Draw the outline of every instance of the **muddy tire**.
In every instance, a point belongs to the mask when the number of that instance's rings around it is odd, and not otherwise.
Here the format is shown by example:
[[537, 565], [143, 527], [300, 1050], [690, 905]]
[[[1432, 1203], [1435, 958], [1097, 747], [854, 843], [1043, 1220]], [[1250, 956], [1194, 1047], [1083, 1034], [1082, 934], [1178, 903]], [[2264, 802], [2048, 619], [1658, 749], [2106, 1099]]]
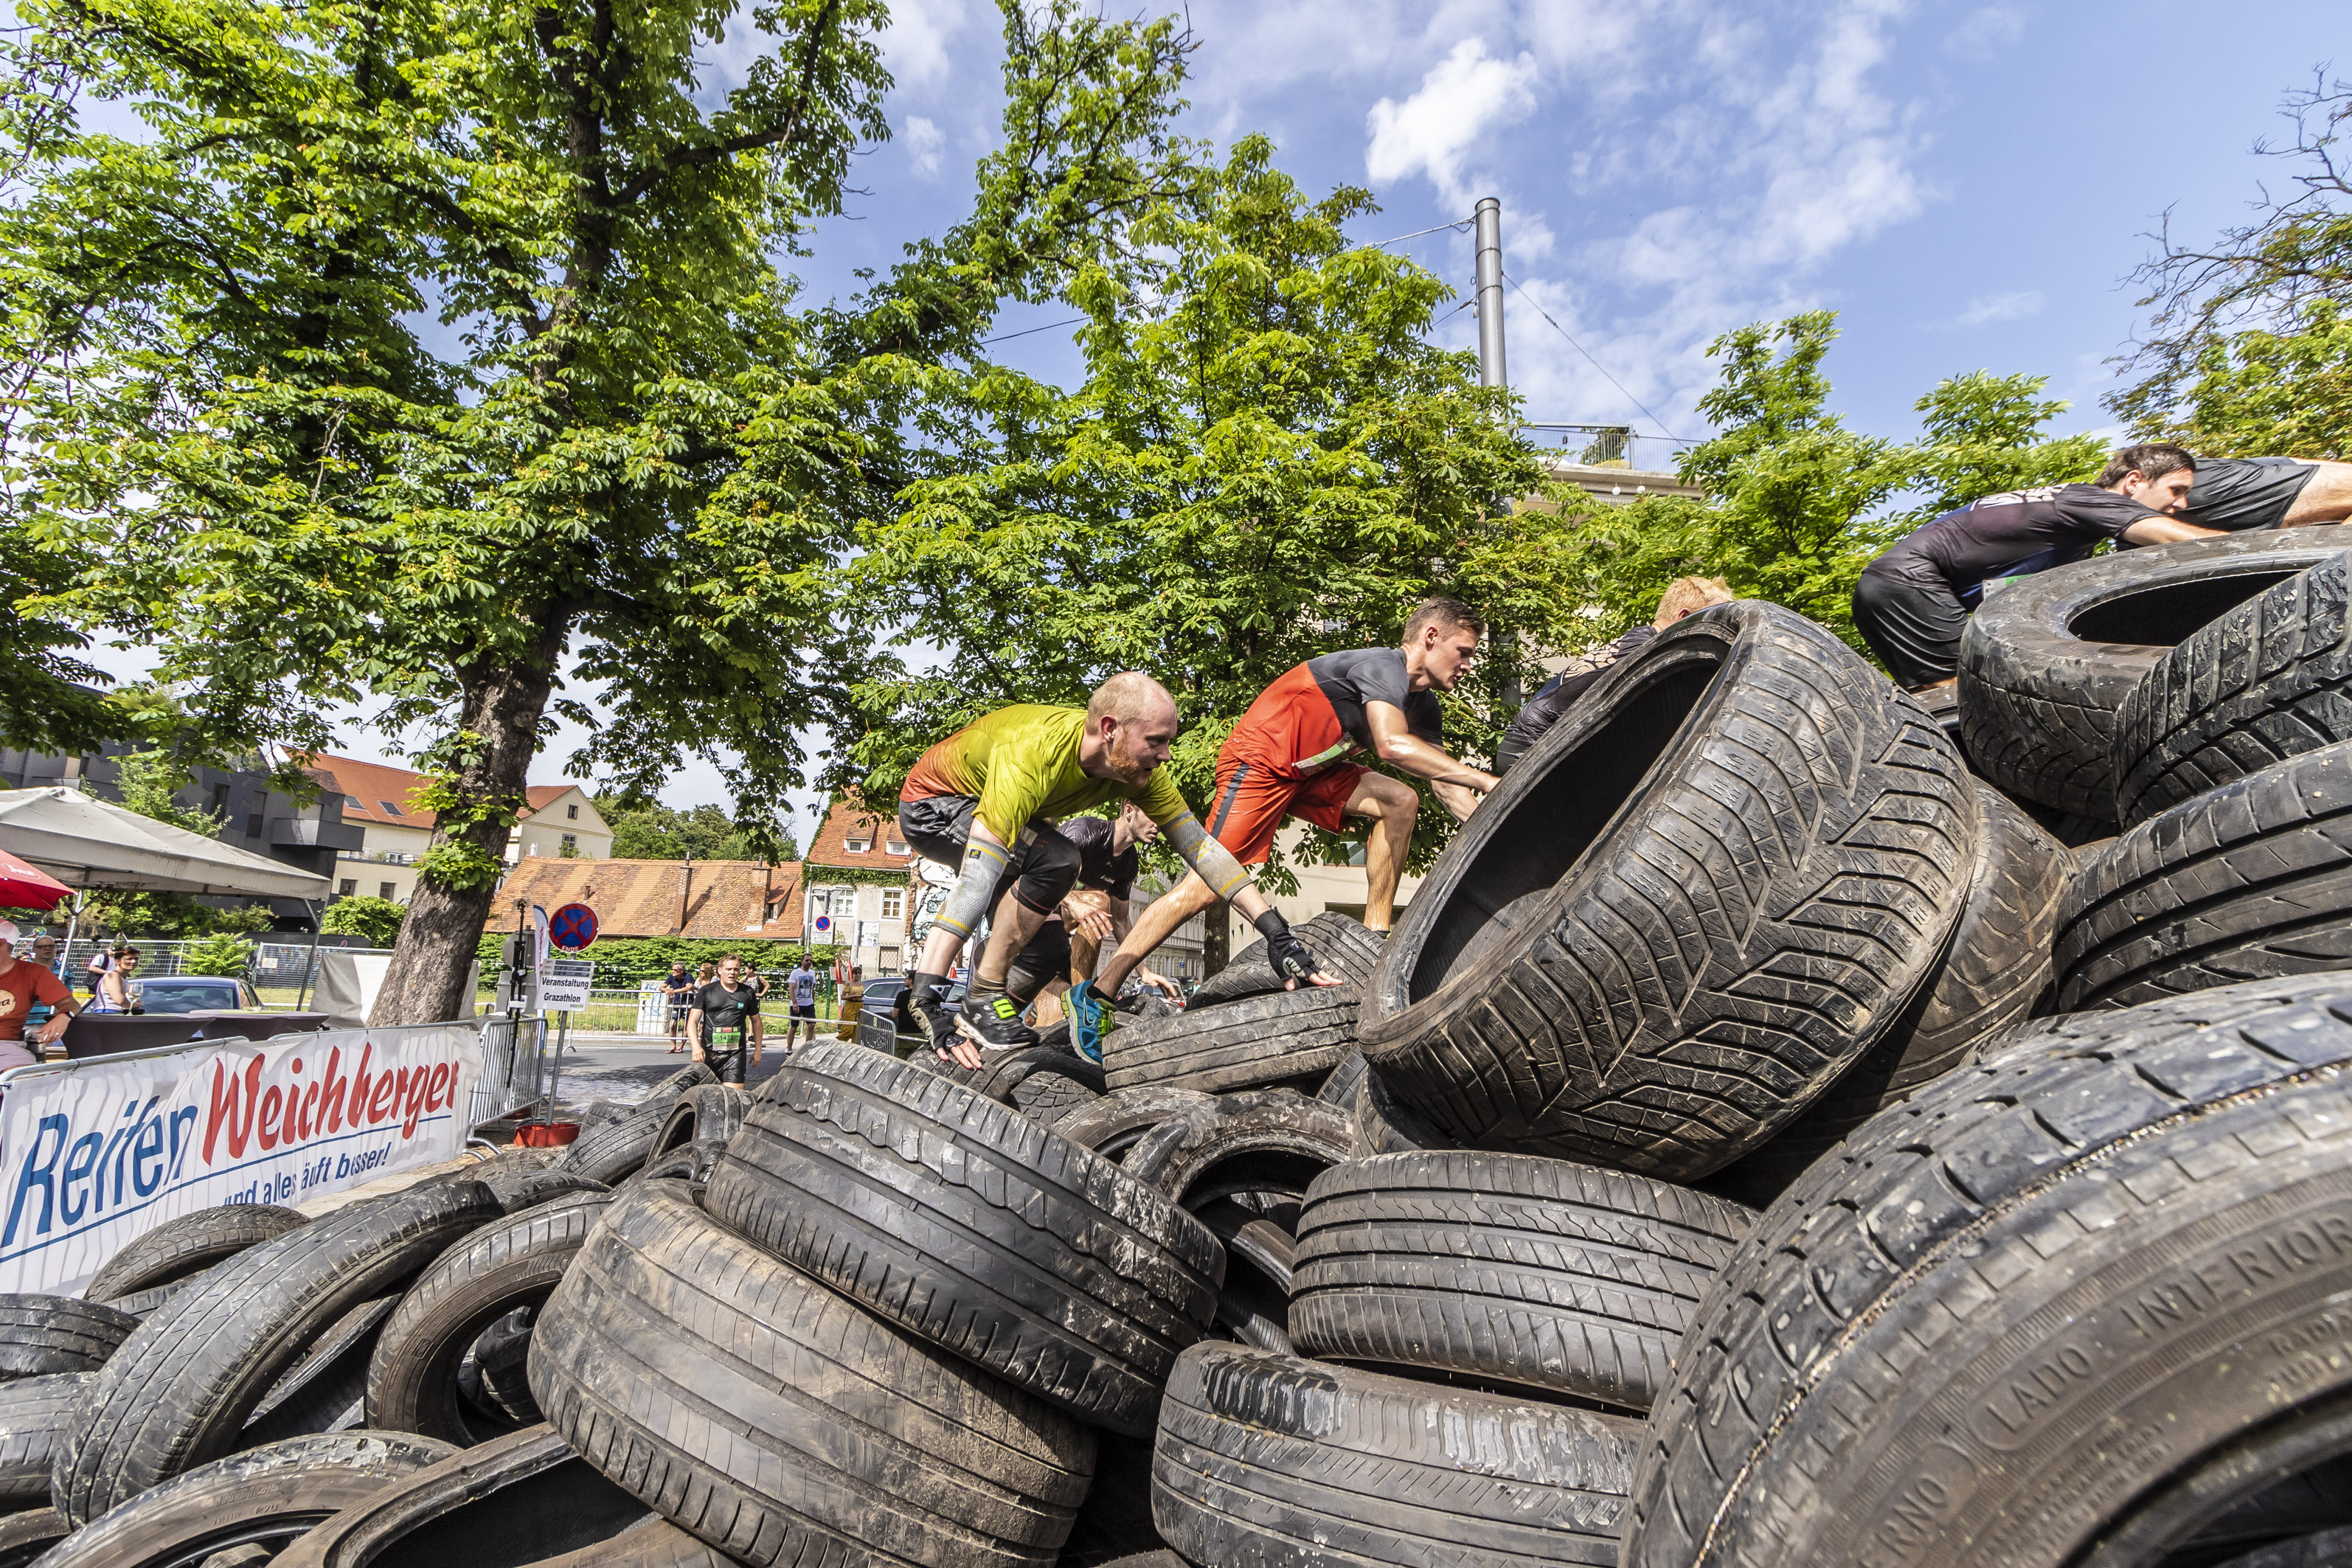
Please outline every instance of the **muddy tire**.
[[52, 1510], [43, 1507], [0, 1517], [0, 1568], [27, 1568], [70, 1532], [70, 1527]]
[[236, 1446], [248, 1447], [362, 1426], [367, 1370], [380, 1330], [399, 1301], [396, 1292], [357, 1304], [315, 1338], [294, 1364], [278, 1379], [247, 1420]]
[[1298, 1199], [1325, 1171], [1352, 1157], [1354, 1139], [1353, 1119], [1338, 1108], [1286, 1089], [1223, 1095], [1158, 1126], [1133, 1148], [1120, 1168], [1190, 1210], [1234, 1194], [1281, 1194]]
[[62, 1297], [20, 1294], [0, 1296], [0, 1381], [94, 1371], [102, 1366], [139, 1326], [140, 1320], [108, 1305]]
[[1095, 1423], [1135, 1436], [1147, 1434], [1167, 1366], [1211, 1321], [1223, 1264], [1223, 1247], [1191, 1215], [1108, 1162], [1006, 1108], [926, 1072], [853, 1046], [820, 1045], [803, 1052], [769, 1081], [709, 1183], [704, 1206], [728, 1227], [916, 1334]]
[[751, 1096], [742, 1087], [712, 1083], [688, 1090], [675, 1100], [654, 1142], [653, 1154], [657, 1156], [698, 1141], [713, 1140], [725, 1142], [740, 1126]]
[[1845, 1136], [1887, 1106], [1900, 1103], [1925, 1084], [1960, 1066], [1979, 1041], [2027, 1017], [2053, 979], [2052, 952], [2064, 900], [2077, 873], [2074, 859], [2065, 847], [1993, 789], [1978, 789], [1981, 852], [1961, 919], [1933, 976], [1884, 1039], [1843, 1073], [1826, 1093], [1765, 1144], [1716, 1177], [1710, 1185], [1760, 1207]]
[[2159, 658], [2126, 700], [2116, 720], [2113, 745], [2118, 820], [2127, 826], [2287, 758], [2352, 738], [2352, 556], [2337, 554], [2250, 599], [2185, 639]]
[[248, 1415], [320, 1331], [360, 1304], [406, 1284], [453, 1242], [499, 1215], [488, 1189], [471, 1182], [429, 1185], [357, 1203], [226, 1260], [138, 1324], [84, 1398], [53, 1476], [54, 1504], [69, 1521], [83, 1523], [140, 1492], [236, 1448]]
[[2039, 573], [1990, 595], [1967, 623], [1958, 657], [1962, 734], [1971, 767], [2009, 794], [2093, 818], [2115, 820], [2117, 783], [2113, 756], [2116, 721], [2135, 689], [2172, 647], [2233, 608], [2344, 548], [2347, 534], [2325, 527], [2236, 536], [2117, 552]]
[[1647, 1411], [1662, 1389], [1701, 1298], [1755, 1217], [1742, 1206], [1648, 1178], [1535, 1157], [1469, 1152], [1389, 1154], [1327, 1171], [1308, 1192], [1300, 1219], [1288, 1325], [1301, 1354], [1399, 1369], [1407, 1367]]
[[1543, 1564], [1615, 1564], [1619, 1522], [1642, 1429], [1638, 1423], [1569, 1407], [1527, 1403], [1223, 1344], [1200, 1344], [1181, 1358], [1170, 1380], [1156, 1447], [1153, 1513], [1160, 1533], [1188, 1561], [1226, 1568], [1359, 1568], [1370, 1563], [1422, 1568], [1535, 1568]]
[[1263, 1087], [1326, 1076], [1354, 1050], [1360, 987], [1344, 984], [1337, 987], [1303, 986], [1120, 1026], [1105, 1043], [1106, 1086], [1113, 1090], [1147, 1085], [1218, 1092]]
[[[1353, 918], [1334, 910], [1311, 916], [1294, 930], [1326, 973], [1344, 982], [1358, 983], [1368, 979], [1378, 963], [1383, 938]], [[1253, 997], [1281, 992], [1285, 986], [1267, 963], [1263, 937], [1245, 944], [1218, 973], [1208, 978], [1192, 994], [1183, 1011], [1195, 1012]]]
[[1812, 1564], [1877, 1555], [1897, 1541], [1909, 1565], [2154, 1564], [2235, 1504], [2352, 1446], [2352, 1363], [2308, 1350], [2335, 1341], [2352, 1276], [2352, 1121], [2340, 1072], [2352, 1053], [2352, 981], [2332, 975], [2228, 987], [2123, 1012], [2064, 1019], [1937, 1082], [1860, 1130], [1769, 1209], [1719, 1275], [1651, 1423], [1625, 1542], [1627, 1568]]
[[377, 1339], [365, 1379], [367, 1424], [371, 1428], [417, 1433], [467, 1448], [530, 1423], [466, 1399], [458, 1377], [467, 1354], [493, 1323], [520, 1310], [539, 1308], [551, 1294], [611, 1200], [606, 1194], [577, 1194], [558, 1199], [483, 1229], [436, 1259], [404, 1293]]
[[204, 1209], [162, 1223], [126, 1244], [94, 1275], [82, 1293], [86, 1300], [108, 1303], [155, 1287], [180, 1282], [254, 1245], [272, 1239], [308, 1222], [308, 1216], [291, 1209], [269, 1205], [242, 1204]]
[[1129, 1151], [1150, 1131], [1171, 1118], [1213, 1104], [1214, 1097], [1196, 1090], [1147, 1087], [1118, 1090], [1072, 1110], [1055, 1123], [1055, 1134], [1114, 1161], [1122, 1161]]
[[1688, 616], [1620, 664], [1527, 753], [1461, 830], [1416, 893], [1365, 993], [1358, 1043], [1396, 1097], [1456, 1141], [1692, 1180], [1727, 1164], [1777, 1132], [1884, 1036], [1931, 973], [1960, 913], [1976, 861], [1978, 820], [1961, 760], [1925, 710], [1823, 628], [1776, 605], [1744, 600]]
[[0, 1384], [0, 1512], [47, 1506], [54, 1454], [62, 1443], [75, 1406], [93, 1376], [89, 1373], [73, 1373], [16, 1379]]
[[1357, 1085], [1353, 1108], [1355, 1130], [1354, 1158], [1362, 1159], [1381, 1154], [1461, 1147], [1459, 1142], [1433, 1125], [1400, 1100], [1383, 1079], [1369, 1068]]
[[364, 1568], [365, 1564], [433, 1557], [460, 1544], [466, 1568], [728, 1568], [728, 1559], [651, 1515], [645, 1504], [599, 1474], [547, 1426], [535, 1425], [397, 1479], [320, 1525], [273, 1561], [273, 1568]]
[[41, 1560], [46, 1568], [162, 1568], [165, 1564], [202, 1563], [207, 1553], [253, 1543], [280, 1548], [345, 1509], [363, 1503], [394, 1483], [453, 1455], [448, 1446], [407, 1434], [357, 1431], [301, 1437], [257, 1447], [198, 1467], [136, 1496], [86, 1525]]
[[676, 1524], [731, 1556], [751, 1563], [936, 1564], [938, 1568], [994, 1568], [1046, 1562], [1066, 1536], [1093, 1467], [1093, 1434], [1041, 1402], [945, 1354], [761, 1251], [697, 1209], [673, 1183], [652, 1183], [621, 1194], [541, 1315], [530, 1361], [531, 1387], [556, 1430], [596, 1468]]
[[2237, 982], [2352, 967], [2352, 743], [2342, 743], [2289, 760], [2185, 803], [2129, 831], [2082, 868], [2066, 901], [2054, 950], [2057, 1012], [2120, 1007]]

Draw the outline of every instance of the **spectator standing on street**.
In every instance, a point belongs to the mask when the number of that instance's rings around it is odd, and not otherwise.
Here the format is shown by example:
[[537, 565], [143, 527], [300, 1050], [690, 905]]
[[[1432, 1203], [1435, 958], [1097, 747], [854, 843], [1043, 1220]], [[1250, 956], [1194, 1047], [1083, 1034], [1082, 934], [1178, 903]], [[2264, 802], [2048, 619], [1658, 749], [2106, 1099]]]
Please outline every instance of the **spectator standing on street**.
[[797, 1033], [803, 1020], [807, 1023], [809, 1042], [814, 1044], [816, 1035], [816, 976], [804, 952], [787, 975], [789, 1012], [786, 1054], [790, 1054], [797, 1040]]
[[[14, 957], [15, 926], [0, 921], [0, 1068], [31, 1065], [39, 1059], [29, 1046], [48, 1044], [60, 1037], [77, 1006], [67, 985], [47, 967]], [[28, 1016], [37, 1005], [51, 1010], [48, 1022], [35, 1031], [27, 1031]]]
[[694, 1043], [694, 1060], [707, 1063], [720, 1083], [747, 1084], [749, 1068], [758, 1065], [763, 1047], [763, 1027], [758, 994], [742, 981], [740, 958], [730, 953], [718, 961], [716, 980], [699, 989], [688, 1020], [688, 1034]]
[[112, 960], [105, 945], [101, 943], [95, 948], [86, 964], [84, 977], [87, 990], [94, 1000], [98, 997], [103, 977], [112, 965]]
[[675, 1054], [687, 1048], [686, 1027], [694, 995], [698, 986], [683, 960], [673, 963], [662, 987], [667, 1002], [669, 1037], [672, 1041], [669, 1053]]
[[854, 1038], [860, 1020], [864, 993], [861, 966], [851, 965], [847, 979], [838, 993], [838, 1016], [835, 1031], [845, 1039]]

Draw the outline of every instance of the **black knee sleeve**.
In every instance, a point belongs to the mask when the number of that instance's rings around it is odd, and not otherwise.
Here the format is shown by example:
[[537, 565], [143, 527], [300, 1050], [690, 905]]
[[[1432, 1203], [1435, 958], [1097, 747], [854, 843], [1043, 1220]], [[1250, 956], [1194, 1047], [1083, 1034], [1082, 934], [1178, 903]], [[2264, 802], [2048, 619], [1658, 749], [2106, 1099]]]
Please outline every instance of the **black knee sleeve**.
[[1083, 866], [1079, 847], [1056, 831], [1041, 826], [1036, 829], [1034, 839], [1020, 846], [1020, 866], [1013, 889], [1013, 897], [1024, 907], [1039, 914], [1052, 914], [1063, 900], [1075, 887]]

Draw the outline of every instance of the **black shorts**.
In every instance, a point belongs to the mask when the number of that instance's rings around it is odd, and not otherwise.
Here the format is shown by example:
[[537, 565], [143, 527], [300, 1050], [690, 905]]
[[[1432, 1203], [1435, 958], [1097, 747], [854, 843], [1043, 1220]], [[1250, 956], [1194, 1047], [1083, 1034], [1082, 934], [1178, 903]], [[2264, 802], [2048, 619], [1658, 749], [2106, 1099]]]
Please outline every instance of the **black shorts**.
[[1899, 686], [1915, 690], [1952, 678], [1957, 672], [1957, 653], [1969, 612], [1941, 577], [1916, 577], [1875, 562], [1863, 573], [1853, 595], [1853, 610], [1857, 629]]
[[814, 1023], [818, 1016], [814, 1003], [804, 1005], [793, 1004], [789, 1010], [789, 1016], [793, 1019], [805, 1019]]
[[[1075, 886], [1083, 866], [1079, 849], [1042, 818], [1028, 825], [1008, 848], [1008, 864], [989, 900], [992, 914], [1009, 887], [1024, 906], [1040, 914], [1051, 913]], [[978, 803], [974, 797], [943, 795], [900, 803], [898, 820], [908, 844], [923, 858], [960, 873]]]
[[1068, 978], [1072, 951], [1068, 930], [1058, 919], [1046, 921], [1015, 959], [1007, 975], [1007, 994], [1023, 1005], [1034, 1000], [1047, 984]]
[[706, 1049], [704, 1060], [719, 1083], [740, 1085], [746, 1084], [750, 1055], [748, 1047], [726, 1051]]
[[2269, 457], [2240, 459], [2199, 459], [2191, 489], [2182, 511], [2184, 520], [2200, 526], [2234, 531], [2279, 528], [2301, 491], [2318, 470], [2316, 465], [2285, 458]]

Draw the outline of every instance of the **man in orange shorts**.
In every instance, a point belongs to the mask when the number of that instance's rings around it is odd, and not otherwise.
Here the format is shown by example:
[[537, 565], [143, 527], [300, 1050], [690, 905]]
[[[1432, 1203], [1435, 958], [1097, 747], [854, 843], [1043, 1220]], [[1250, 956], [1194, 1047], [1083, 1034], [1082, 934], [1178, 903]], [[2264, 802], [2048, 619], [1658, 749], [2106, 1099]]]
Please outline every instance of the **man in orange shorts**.
[[[1441, 802], [1463, 820], [1497, 781], [1495, 776], [1452, 758], [1444, 749], [1435, 691], [1450, 691], [1476, 652], [1485, 624], [1458, 600], [1440, 597], [1422, 603], [1406, 625], [1402, 647], [1352, 649], [1311, 659], [1281, 675], [1253, 702], [1220, 750], [1207, 832], [1246, 867], [1266, 863], [1276, 832], [1286, 817], [1298, 817], [1332, 832], [1344, 832], [1348, 817], [1368, 820], [1366, 923], [1376, 931], [1388, 930], [1419, 801], [1410, 785], [1343, 759], [1359, 749], [1430, 783]], [[1215, 900], [1206, 883], [1192, 876], [1166, 897], [1153, 902], [1120, 950], [1150, 951], [1182, 921]]]

